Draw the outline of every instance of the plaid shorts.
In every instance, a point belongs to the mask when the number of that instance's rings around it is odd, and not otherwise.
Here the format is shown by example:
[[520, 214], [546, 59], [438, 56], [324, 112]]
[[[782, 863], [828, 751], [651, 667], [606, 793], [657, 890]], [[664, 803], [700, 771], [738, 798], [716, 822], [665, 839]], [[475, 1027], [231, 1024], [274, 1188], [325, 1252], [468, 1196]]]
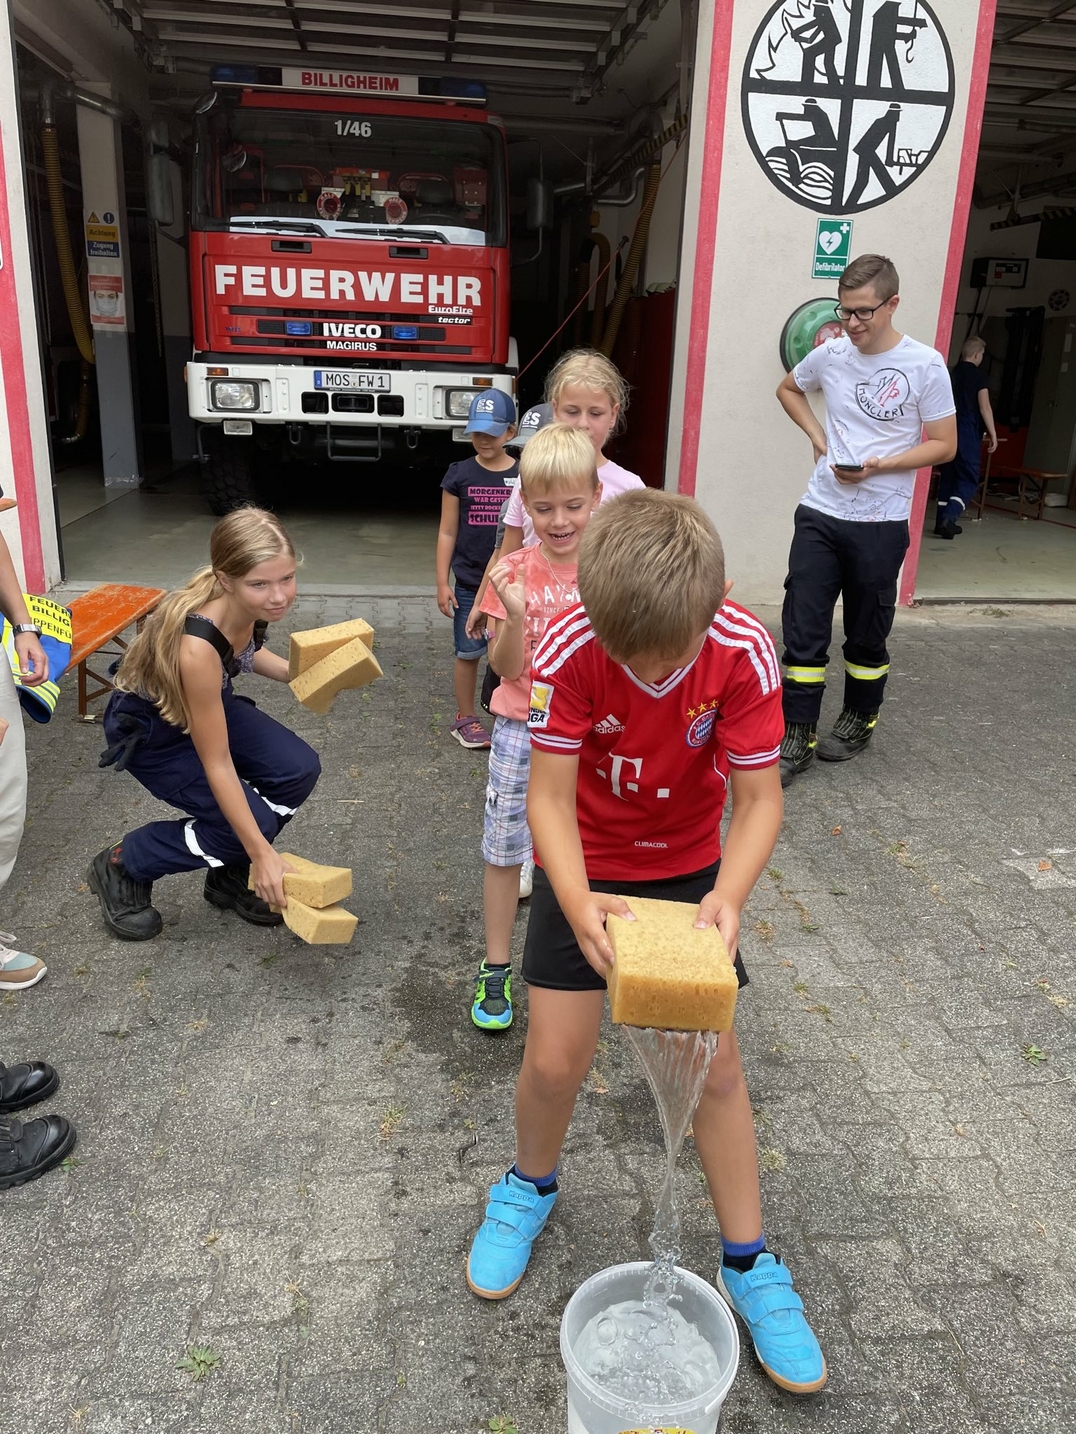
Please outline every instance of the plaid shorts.
[[491, 865], [504, 867], [522, 864], [532, 856], [532, 842], [526, 818], [526, 805], [530, 758], [530, 738], [526, 722], [497, 716], [492, 733], [482, 849], [484, 860]]

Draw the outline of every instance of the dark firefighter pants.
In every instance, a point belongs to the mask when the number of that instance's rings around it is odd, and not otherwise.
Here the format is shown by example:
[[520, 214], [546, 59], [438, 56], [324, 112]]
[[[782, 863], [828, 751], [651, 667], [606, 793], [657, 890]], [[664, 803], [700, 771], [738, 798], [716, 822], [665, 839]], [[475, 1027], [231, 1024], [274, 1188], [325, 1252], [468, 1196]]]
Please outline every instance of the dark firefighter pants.
[[831, 517], [803, 504], [797, 510], [782, 612], [785, 723], [817, 725], [823, 695], [835, 604], [839, 596], [843, 599], [845, 679], [844, 703], [860, 713], [874, 713], [880, 708], [889, 667], [886, 643], [894, 618], [898, 574], [910, 539], [907, 521], [855, 522]]
[[981, 436], [978, 430], [968, 431], [961, 429], [958, 435], [958, 448], [955, 458], [941, 467], [937, 496], [936, 527], [945, 522], [957, 523], [967, 505], [974, 497], [980, 484], [981, 448]]
[[[189, 819], [150, 822], [122, 838], [123, 864], [135, 880], [153, 881], [167, 874], [227, 865], [247, 865], [249, 858], [218, 805], [190, 737], [162, 719], [154, 706], [135, 694], [113, 693], [103, 723], [110, 743], [122, 736], [115, 719], [125, 711], [152, 718], [149, 734], [132, 755], [126, 768], [154, 797], [188, 814]], [[230, 752], [252, 814], [266, 839], [271, 843], [314, 788], [321, 770], [318, 756], [307, 743], [256, 707], [250, 699], [235, 695], [228, 684], [222, 694]]]

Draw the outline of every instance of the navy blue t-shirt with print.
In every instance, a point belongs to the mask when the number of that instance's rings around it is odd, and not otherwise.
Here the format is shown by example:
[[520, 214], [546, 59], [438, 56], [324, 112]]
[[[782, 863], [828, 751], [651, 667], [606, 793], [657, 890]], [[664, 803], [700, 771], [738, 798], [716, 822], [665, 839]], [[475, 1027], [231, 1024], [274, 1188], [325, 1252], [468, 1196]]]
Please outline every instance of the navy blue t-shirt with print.
[[457, 497], [460, 505], [458, 533], [451, 566], [457, 581], [467, 587], [477, 589], [496, 545], [497, 526], [502, 505], [518, 473], [518, 462], [501, 471], [491, 471], [481, 466], [474, 455], [450, 466], [441, 484], [442, 489]]

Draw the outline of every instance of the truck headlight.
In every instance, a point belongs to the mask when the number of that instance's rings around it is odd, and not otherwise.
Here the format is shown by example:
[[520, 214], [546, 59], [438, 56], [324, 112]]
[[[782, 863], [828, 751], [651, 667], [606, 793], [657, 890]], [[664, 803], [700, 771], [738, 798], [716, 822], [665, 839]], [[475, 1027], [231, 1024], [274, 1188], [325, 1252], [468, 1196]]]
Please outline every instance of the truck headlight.
[[476, 396], [479, 390], [469, 389], [457, 389], [446, 392], [446, 415], [452, 418], [468, 418], [472, 401]]
[[256, 382], [226, 381], [211, 381], [210, 387], [212, 407], [219, 410], [256, 410], [258, 406], [258, 390]]

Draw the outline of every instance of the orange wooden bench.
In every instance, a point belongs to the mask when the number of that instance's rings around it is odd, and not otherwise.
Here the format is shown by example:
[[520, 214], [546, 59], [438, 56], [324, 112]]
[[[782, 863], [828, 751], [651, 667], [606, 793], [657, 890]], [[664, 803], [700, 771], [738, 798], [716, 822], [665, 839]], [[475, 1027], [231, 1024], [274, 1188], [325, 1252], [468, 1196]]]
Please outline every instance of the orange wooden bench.
[[[78, 709], [80, 717], [87, 716], [87, 703], [110, 692], [113, 685], [108, 676], [89, 668], [87, 661], [103, 649], [102, 655], [121, 656], [127, 645], [120, 634], [133, 624], [141, 631], [147, 617], [165, 595], [164, 589], [106, 583], [74, 598], [68, 605], [72, 615], [73, 641], [69, 667], [78, 667]], [[87, 678], [98, 684], [92, 692], [87, 690]], [[106, 643], [115, 643], [119, 651], [105, 648]]]

